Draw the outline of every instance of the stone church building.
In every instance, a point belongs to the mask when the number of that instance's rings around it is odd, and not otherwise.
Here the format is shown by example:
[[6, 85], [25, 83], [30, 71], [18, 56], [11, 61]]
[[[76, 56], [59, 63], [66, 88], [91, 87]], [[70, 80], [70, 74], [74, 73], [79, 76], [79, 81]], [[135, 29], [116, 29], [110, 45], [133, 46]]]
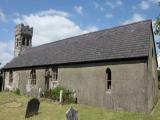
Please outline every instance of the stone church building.
[[156, 103], [158, 99], [157, 59], [151, 19], [122, 26], [81, 35], [34, 47], [32, 47], [32, 40], [33, 28], [31, 28], [22, 24], [16, 26], [15, 43], [15, 57], [8, 63], [4, 67], [5, 89], [15, 90], [16, 88], [20, 89], [21, 93], [26, 94], [34, 90], [42, 89], [43, 91], [55, 87], [59, 85], [76, 92], [78, 103], [85, 104], [118, 110], [125, 110], [135, 112], [150, 112]]

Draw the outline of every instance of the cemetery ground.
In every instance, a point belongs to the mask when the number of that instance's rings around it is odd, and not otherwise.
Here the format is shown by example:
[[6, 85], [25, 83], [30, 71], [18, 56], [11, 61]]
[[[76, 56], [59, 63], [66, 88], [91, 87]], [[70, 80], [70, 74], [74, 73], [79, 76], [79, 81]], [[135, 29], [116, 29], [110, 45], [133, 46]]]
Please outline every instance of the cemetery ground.
[[[61, 105], [58, 103], [56, 103], [46, 99], [40, 99], [40, 105], [39, 114], [35, 116], [26, 119], [31, 120], [66, 120], [66, 111], [72, 106], [76, 109], [78, 110], [78, 119], [81, 120], [160, 120], [160, 100], [154, 109], [150, 114], [135, 113], [131, 113], [124, 111], [117, 111], [100, 108], [88, 106], [87, 105], [75, 104], [69, 104]], [[0, 120], [24, 120], [25, 118], [25, 114], [28, 101], [32, 98], [30, 98], [26, 96], [19, 96], [13, 93], [9, 92], [1, 92], [0, 95]]]

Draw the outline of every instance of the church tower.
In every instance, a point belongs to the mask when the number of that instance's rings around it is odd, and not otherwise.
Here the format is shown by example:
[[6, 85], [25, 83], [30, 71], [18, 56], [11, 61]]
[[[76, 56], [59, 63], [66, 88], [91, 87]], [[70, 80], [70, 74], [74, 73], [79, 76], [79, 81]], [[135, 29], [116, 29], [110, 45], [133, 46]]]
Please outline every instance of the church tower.
[[26, 26], [23, 24], [19, 24], [16, 26], [15, 39], [15, 47], [14, 51], [15, 57], [16, 57], [22, 54], [24, 50], [25, 50], [32, 47], [32, 39], [33, 31], [33, 27]]

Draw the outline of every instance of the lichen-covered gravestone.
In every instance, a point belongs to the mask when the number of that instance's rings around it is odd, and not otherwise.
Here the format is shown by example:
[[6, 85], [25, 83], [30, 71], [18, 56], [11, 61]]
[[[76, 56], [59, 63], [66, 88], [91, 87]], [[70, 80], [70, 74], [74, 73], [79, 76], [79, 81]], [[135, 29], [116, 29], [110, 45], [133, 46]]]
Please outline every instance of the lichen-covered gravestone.
[[66, 115], [67, 120], [78, 120], [78, 113], [76, 109], [75, 111], [75, 109], [71, 107], [67, 110]]
[[63, 90], [60, 90], [59, 102], [62, 103], [63, 101]]
[[34, 98], [29, 101], [27, 106], [25, 118], [31, 117], [32, 116], [38, 114], [39, 107], [40, 103], [38, 99], [36, 98]]

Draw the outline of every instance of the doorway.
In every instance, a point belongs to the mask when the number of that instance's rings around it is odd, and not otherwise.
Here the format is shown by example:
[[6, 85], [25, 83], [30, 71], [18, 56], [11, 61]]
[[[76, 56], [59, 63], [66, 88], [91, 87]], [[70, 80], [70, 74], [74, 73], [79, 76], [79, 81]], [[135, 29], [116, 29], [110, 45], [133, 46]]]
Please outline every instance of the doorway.
[[45, 78], [45, 89], [48, 90], [49, 90], [49, 77], [47, 75]]

